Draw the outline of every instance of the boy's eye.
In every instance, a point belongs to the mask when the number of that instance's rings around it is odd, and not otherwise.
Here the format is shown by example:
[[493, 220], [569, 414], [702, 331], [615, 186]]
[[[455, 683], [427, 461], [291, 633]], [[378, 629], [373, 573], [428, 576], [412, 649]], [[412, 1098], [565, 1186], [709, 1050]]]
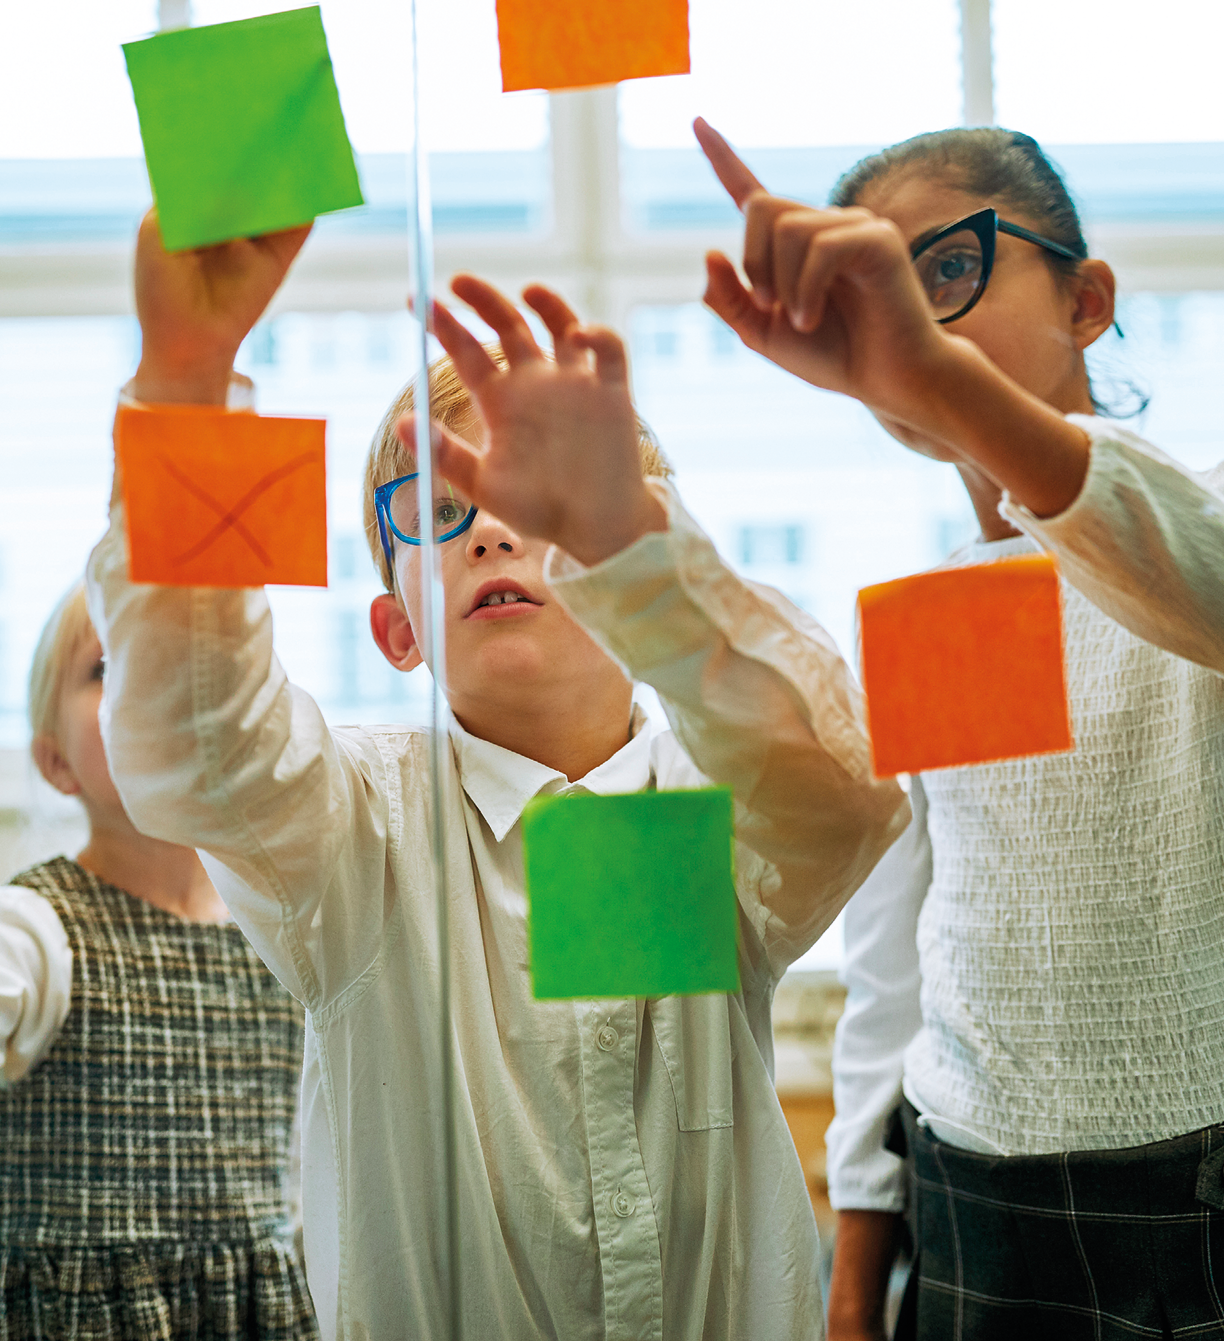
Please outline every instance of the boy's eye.
[[438, 499], [435, 505], [435, 526], [437, 530], [442, 531], [456, 525], [463, 519], [464, 512], [453, 498]]
[[90, 679], [100, 681], [104, 680], [105, 668], [105, 658], [99, 658], [92, 667], [90, 675]]

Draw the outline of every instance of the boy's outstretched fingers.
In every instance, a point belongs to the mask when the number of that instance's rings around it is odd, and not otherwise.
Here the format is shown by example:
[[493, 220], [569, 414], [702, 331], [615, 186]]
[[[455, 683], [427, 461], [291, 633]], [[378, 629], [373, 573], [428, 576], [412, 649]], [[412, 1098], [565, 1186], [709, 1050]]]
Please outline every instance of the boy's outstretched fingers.
[[523, 299], [543, 320], [553, 338], [556, 361], [559, 365], [570, 366], [581, 361], [583, 354], [583, 346], [575, 341], [575, 335], [582, 328], [579, 319], [562, 297], [554, 291], [540, 284], [532, 284], [523, 289]]
[[432, 328], [437, 339], [451, 359], [461, 380], [478, 401], [488, 384], [499, 376], [500, 370], [480, 341], [440, 302], [434, 301]]
[[[463, 494], [479, 506], [479, 468], [481, 453], [470, 444], [434, 420], [431, 424], [431, 439], [437, 472]], [[413, 413], [401, 417], [396, 426], [396, 433], [408, 452], [415, 452], [416, 417]]]
[[596, 373], [602, 383], [612, 386], [628, 386], [628, 364], [623, 340], [613, 329], [603, 326], [595, 326], [582, 329], [575, 333], [574, 340], [579, 347], [589, 350], [594, 354]]
[[542, 359], [543, 355], [526, 321], [516, 306], [491, 284], [470, 274], [459, 274], [453, 279], [451, 287], [456, 296], [469, 305], [496, 333], [507, 360], [512, 366], [517, 363]]

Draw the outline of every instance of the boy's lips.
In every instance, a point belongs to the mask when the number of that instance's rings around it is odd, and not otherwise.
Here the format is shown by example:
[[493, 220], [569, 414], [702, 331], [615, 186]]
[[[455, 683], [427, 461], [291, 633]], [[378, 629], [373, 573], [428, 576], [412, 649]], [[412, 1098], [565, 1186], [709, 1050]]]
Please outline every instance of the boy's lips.
[[479, 586], [474, 594], [470, 610], [465, 619], [495, 619], [518, 616], [542, 605], [542, 601], [520, 583], [508, 578], [488, 579]]

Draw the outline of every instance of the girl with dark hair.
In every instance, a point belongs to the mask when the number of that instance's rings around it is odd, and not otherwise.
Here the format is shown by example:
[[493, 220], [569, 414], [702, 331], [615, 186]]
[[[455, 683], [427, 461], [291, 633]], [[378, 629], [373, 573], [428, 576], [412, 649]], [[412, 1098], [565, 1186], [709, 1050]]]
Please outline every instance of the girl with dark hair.
[[830, 1193], [840, 1213], [829, 1314], [829, 1341], [884, 1338], [883, 1302], [904, 1208], [914, 1228], [917, 1254], [897, 1335], [965, 1341], [1045, 1338], [1224, 1337], [1224, 552], [1224, 468], [1200, 477], [1097, 413], [1084, 353], [1114, 322], [1114, 280], [1107, 264], [1089, 257], [1075, 208], [1057, 172], [1031, 137], [992, 127], [925, 134], [864, 160], [837, 185], [829, 210], [770, 197], [720, 137], [698, 122], [698, 139], [746, 217], [744, 285], [725, 256], [710, 255], [707, 302], [753, 349], [811, 383], [859, 398], [904, 445], [957, 466], [978, 516], [981, 538], [948, 561], [968, 565], [1046, 548], [1057, 556], [1064, 579], [1066, 660], [1076, 747], [1072, 753], [932, 772], [912, 780], [913, 823], [846, 909], [847, 999], [834, 1062], [838, 1116], [828, 1136]]

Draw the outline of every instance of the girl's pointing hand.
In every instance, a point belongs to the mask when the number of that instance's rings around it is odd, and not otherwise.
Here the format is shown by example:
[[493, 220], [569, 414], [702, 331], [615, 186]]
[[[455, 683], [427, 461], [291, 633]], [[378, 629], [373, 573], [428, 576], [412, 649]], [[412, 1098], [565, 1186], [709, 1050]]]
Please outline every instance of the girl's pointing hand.
[[941, 360], [954, 340], [935, 322], [912, 266], [906, 241], [894, 224], [863, 209], [817, 209], [769, 194], [721, 135], [699, 118], [694, 131], [718, 178], [745, 216], [743, 269], [752, 288], [745, 287], [728, 258], [716, 251], [707, 257], [708, 285], [704, 300], [750, 348], [814, 385], [853, 396], [879, 412], [907, 422], [918, 408], [931, 365]]

